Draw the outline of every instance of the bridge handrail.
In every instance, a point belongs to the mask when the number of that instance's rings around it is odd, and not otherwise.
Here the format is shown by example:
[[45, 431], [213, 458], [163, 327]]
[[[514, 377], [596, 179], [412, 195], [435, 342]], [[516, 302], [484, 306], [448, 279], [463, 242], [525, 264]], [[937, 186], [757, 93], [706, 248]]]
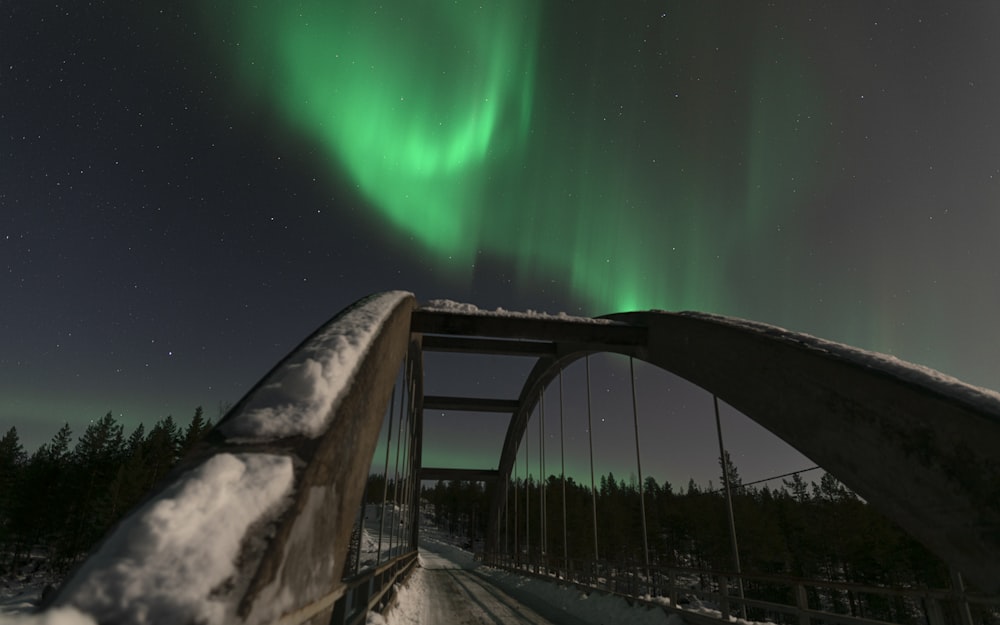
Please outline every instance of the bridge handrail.
[[[343, 581], [343, 592], [334, 609], [330, 621], [330, 625], [358, 625], [365, 622], [368, 612], [375, 610], [382, 612], [386, 603], [392, 599], [393, 589], [398, 580], [406, 578], [418, 561], [418, 551], [414, 549], [396, 557], [377, 567], [363, 572]], [[286, 622], [282, 621], [279, 625], [298, 625], [307, 621], [307, 619]]]
[[[720, 618], [727, 621], [738, 614], [740, 606], [760, 608], [791, 616], [799, 625], [810, 625], [813, 621], [846, 625], [885, 625], [887, 621], [811, 608], [806, 588], [907, 599], [918, 603], [929, 625], [944, 625], [950, 621], [944, 617], [943, 606], [953, 607], [963, 625], [970, 625], [972, 621], [966, 618], [970, 606], [1000, 614], [1000, 597], [947, 589], [923, 587], [891, 587], [763, 573], [747, 573], [676, 566], [654, 566], [649, 569], [655, 579], [645, 577], [645, 564], [605, 561], [571, 560], [563, 566], [554, 559], [523, 556], [519, 559], [506, 555], [485, 556], [487, 565], [548, 581], [556, 580], [572, 584], [579, 589], [615, 595], [669, 611], [681, 611], [688, 617], [692, 611], [682, 607], [679, 598], [686, 596], [717, 602]], [[732, 594], [738, 580], [774, 583], [786, 586], [792, 591], [795, 603], [784, 603]], [[679, 582], [680, 578], [699, 581], [696, 585]], [[656, 601], [655, 596], [661, 597], [667, 601]], [[607, 576], [601, 575], [601, 570], [609, 572]]]
[[350, 589], [343, 580], [351, 536], [377, 440], [399, 369], [411, 347], [410, 316], [417, 303], [411, 293], [389, 292], [370, 296], [345, 309], [311, 335], [266, 375], [144, 501], [118, 524], [55, 594], [48, 607], [71, 607], [103, 623], [184, 623], [207, 622], [296, 623], [305, 612], [314, 622], [328, 621], [336, 604]]

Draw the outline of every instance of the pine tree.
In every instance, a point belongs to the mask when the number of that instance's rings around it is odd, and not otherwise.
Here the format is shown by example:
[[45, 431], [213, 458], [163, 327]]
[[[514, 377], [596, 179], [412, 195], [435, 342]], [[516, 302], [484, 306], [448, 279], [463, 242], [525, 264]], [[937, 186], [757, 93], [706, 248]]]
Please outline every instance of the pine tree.
[[719, 458], [720, 467], [722, 468], [723, 473], [720, 477], [720, 483], [724, 489], [728, 478], [728, 485], [734, 492], [742, 486], [742, 482], [737, 469], [731, 458], [728, 450], [726, 450], [723, 457]]
[[799, 503], [803, 503], [810, 500], [810, 498], [808, 486], [799, 473], [795, 473], [791, 476], [792, 480], [782, 480], [785, 487], [791, 490], [792, 497]]
[[16, 498], [16, 489], [22, 475], [27, 460], [27, 456], [21, 444], [15, 427], [11, 427], [0, 441], [0, 572], [4, 571], [7, 565], [6, 554], [14, 552], [13, 546], [14, 536], [11, 528], [13, 521], [13, 509]]
[[202, 407], [198, 406], [192, 419], [184, 433], [180, 446], [179, 454], [181, 458], [188, 453], [194, 446], [208, 431], [211, 427], [211, 422], [204, 419]]
[[75, 469], [68, 478], [73, 485], [71, 510], [72, 519], [61, 548], [61, 553], [65, 559], [71, 559], [85, 550], [100, 537], [111, 523], [114, 506], [114, 494], [111, 489], [124, 455], [125, 444], [122, 424], [117, 423], [110, 410], [105, 416], [89, 425], [72, 452], [72, 461]]
[[48, 447], [48, 457], [59, 466], [64, 467], [69, 462], [70, 448], [70, 444], [72, 441], [72, 431], [68, 423], [65, 423], [56, 434]]
[[147, 490], [168, 473], [177, 461], [181, 440], [181, 433], [170, 415], [155, 424], [145, 441], [144, 448], [144, 453], [146, 465], [146, 482], [143, 490]]
[[16, 427], [11, 427], [0, 441], [0, 514], [9, 509], [6, 503], [12, 494], [12, 490], [23, 467], [27, 460], [27, 456], [20, 442]]
[[73, 433], [67, 423], [62, 426], [50, 442], [42, 445], [30, 457], [24, 467], [21, 480], [17, 484], [15, 491], [16, 500], [11, 512], [11, 532], [16, 535], [14, 559], [36, 544], [55, 545], [63, 538], [66, 520], [69, 516], [72, 486], [67, 479], [71, 472], [71, 454], [69, 448]]

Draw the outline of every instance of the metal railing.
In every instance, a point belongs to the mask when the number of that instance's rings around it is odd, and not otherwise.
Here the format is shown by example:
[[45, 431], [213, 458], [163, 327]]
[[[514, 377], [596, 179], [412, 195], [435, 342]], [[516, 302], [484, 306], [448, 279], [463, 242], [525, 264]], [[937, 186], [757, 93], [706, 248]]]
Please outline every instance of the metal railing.
[[393, 598], [393, 590], [398, 582], [402, 582], [414, 567], [418, 560], [418, 552], [414, 550], [393, 559], [377, 567], [343, 581], [343, 593], [336, 601], [329, 625], [357, 625], [365, 622], [368, 612], [374, 610], [381, 612]]
[[[522, 554], [520, 558], [504, 555], [484, 555], [484, 561], [487, 565], [550, 581], [571, 584], [585, 592], [596, 591], [682, 613], [688, 618], [728, 621], [735, 617], [751, 620], [796, 625], [834, 624], [843, 625], [881, 625], [887, 623], [910, 625], [994, 625], [1000, 622], [1000, 597], [967, 592], [958, 582], [949, 589], [917, 587], [887, 587], [768, 574], [742, 573], [683, 567], [651, 566], [647, 575], [645, 563], [636, 560], [624, 562], [569, 560], [531, 557]], [[741, 581], [744, 589], [743, 599], [737, 592]]]

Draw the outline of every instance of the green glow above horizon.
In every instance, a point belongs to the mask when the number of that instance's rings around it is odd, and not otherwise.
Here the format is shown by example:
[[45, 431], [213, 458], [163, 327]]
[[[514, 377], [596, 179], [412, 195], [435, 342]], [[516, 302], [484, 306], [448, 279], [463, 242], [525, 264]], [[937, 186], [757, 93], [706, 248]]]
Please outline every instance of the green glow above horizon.
[[468, 244], [483, 225], [484, 188], [495, 167], [518, 154], [527, 140], [533, 85], [535, 23], [532, 4], [440, 6], [434, 3], [384, 3], [375, 8], [363, 3], [313, 2], [263, 4], [245, 13], [238, 58], [245, 82], [267, 91], [291, 125], [321, 143], [336, 166], [342, 168], [389, 222], [438, 254], [471, 263], [477, 248]]
[[[756, 55], [731, 47], [721, 82], [708, 84], [713, 67], [708, 59], [679, 77], [646, 58], [629, 56], [637, 44], [631, 25], [588, 24], [581, 41], [558, 45], [540, 3], [529, 0], [468, 5], [393, 1], [379, 4], [310, 1], [264, 4], [213, 15], [218, 24], [237, 14], [230, 51], [249, 94], [265, 93], [289, 126], [322, 147], [339, 177], [345, 175], [391, 228], [410, 237], [436, 259], [435, 268], [454, 278], [472, 280], [478, 255], [486, 254], [512, 267], [519, 284], [553, 284], [577, 299], [589, 314], [655, 308], [741, 313], [731, 288], [749, 274], [785, 271], [759, 251], [761, 233], [778, 223], [792, 200], [792, 187], [805, 188], [813, 137], [802, 129], [821, 114], [813, 84], [795, 63], [775, 64], [767, 43], [753, 45]], [[679, 19], [649, 22], [658, 29], [660, 57], [691, 53], [670, 46], [705, 46], [725, 43], [723, 31], [691, 34]]]

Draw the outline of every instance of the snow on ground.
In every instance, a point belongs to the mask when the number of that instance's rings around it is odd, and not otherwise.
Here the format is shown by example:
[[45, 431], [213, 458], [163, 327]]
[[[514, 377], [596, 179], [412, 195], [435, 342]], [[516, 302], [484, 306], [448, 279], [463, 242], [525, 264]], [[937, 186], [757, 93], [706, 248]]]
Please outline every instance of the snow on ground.
[[50, 569], [49, 554], [43, 550], [38, 550], [26, 556], [27, 560], [16, 569], [9, 571], [0, 577], [0, 615], [11, 613], [27, 613], [35, 609], [40, 602], [42, 595], [46, 588], [57, 588], [62, 581], [63, 575]]
[[[420, 565], [403, 585], [397, 589], [397, 604], [385, 615], [371, 614], [368, 620], [369, 625], [412, 625], [432, 622], [440, 624], [478, 622], [513, 624], [518, 623], [548, 623], [555, 622], [577, 625], [620, 623], [643, 625], [681, 625], [680, 617], [662, 610], [641, 605], [631, 606], [622, 598], [596, 592], [586, 593], [569, 584], [559, 584], [486, 567], [475, 561], [472, 554], [459, 548], [443, 533], [433, 530], [424, 530], [421, 539]], [[467, 598], [467, 604], [456, 603], [453, 598]], [[442, 612], [442, 603], [452, 613]], [[444, 592], [436, 586], [445, 585]]]
[[572, 316], [564, 312], [553, 314], [531, 310], [521, 312], [517, 311], [509, 311], [499, 307], [493, 310], [481, 309], [473, 304], [458, 302], [446, 299], [430, 300], [420, 307], [425, 310], [495, 317], [509, 317], [543, 319], [557, 320], [596, 324], [615, 324], [619, 322], [606, 319], [597, 319], [589, 317]]
[[90, 616], [82, 613], [71, 607], [50, 609], [42, 613], [36, 614], [8, 614], [0, 613], [0, 625], [98, 625], [97, 621]]
[[405, 517], [409, 508], [389, 502], [385, 507], [384, 512], [382, 506], [378, 504], [368, 504], [365, 508], [364, 523], [361, 530], [360, 563], [362, 568], [373, 566], [378, 562], [385, 562], [403, 553], [403, 543], [407, 540], [403, 535]]
[[307, 345], [294, 355], [294, 359], [282, 363], [262, 385], [252, 391], [243, 410], [233, 418], [220, 424], [219, 429], [233, 442], [248, 442], [302, 435], [314, 438], [324, 431], [344, 391], [350, 386], [356, 371], [385, 320], [401, 301], [413, 294], [402, 291], [391, 291], [372, 296], [338, 318], [309, 340]]

